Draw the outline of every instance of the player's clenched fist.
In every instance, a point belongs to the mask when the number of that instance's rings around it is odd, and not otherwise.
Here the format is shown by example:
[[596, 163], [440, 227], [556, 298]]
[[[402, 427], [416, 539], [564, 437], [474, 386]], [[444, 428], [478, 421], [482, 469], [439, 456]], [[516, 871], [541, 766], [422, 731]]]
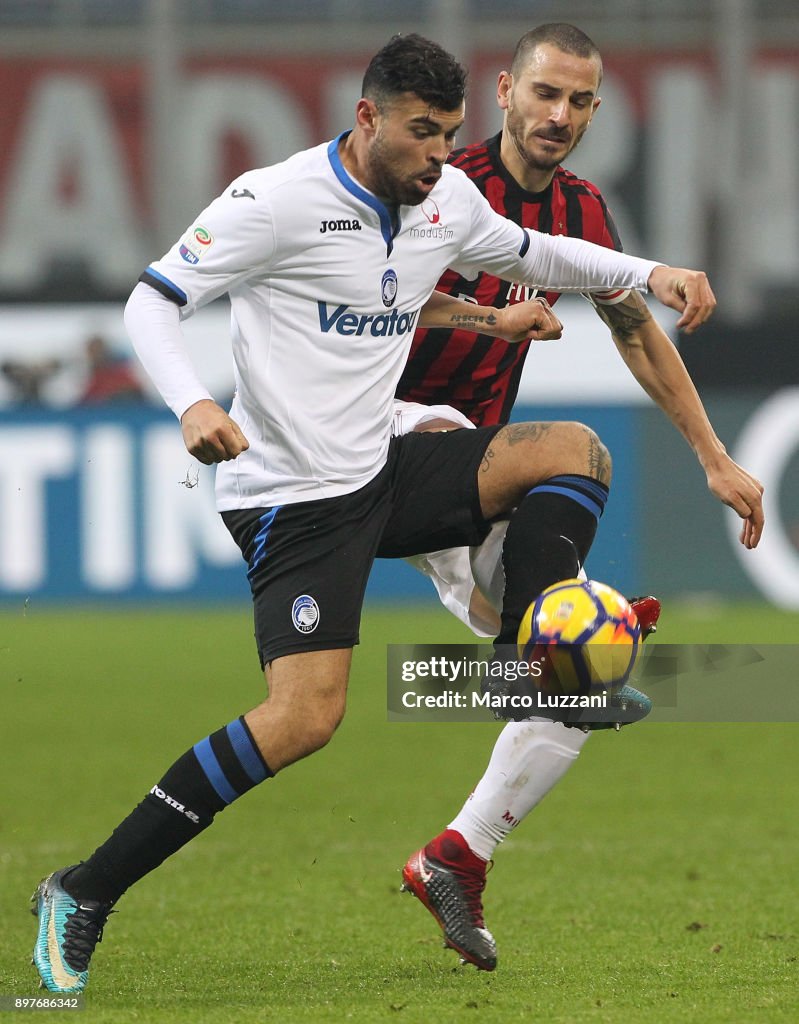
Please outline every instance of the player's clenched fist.
[[202, 400], [189, 407], [181, 418], [181, 426], [185, 445], [190, 454], [206, 465], [213, 464], [234, 459], [249, 447], [249, 443], [236, 422], [216, 403], [210, 400]]
[[555, 340], [562, 336], [563, 325], [555, 314], [546, 299], [537, 298], [503, 308], [497, 312], [498, 324], [497, 335], [510, 342], [517, 343], [529, 340]]

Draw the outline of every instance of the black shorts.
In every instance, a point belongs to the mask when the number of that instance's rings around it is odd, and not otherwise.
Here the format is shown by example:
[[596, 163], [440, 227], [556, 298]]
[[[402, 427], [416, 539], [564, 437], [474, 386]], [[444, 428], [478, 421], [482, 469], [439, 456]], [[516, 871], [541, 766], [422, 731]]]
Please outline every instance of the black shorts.
[[448, 432], [410, 433], [391, 440], [386, 466], [364, 487], [343, 496], [265, 508], [224, 511], [221, 516], [246, 560], [255, 609], [255, 635], [262, 666], [279, 656], [300, 652], [351, 647], [358, 643], [361, 606], [374, 557], [401, 557], [447, 548], [481, 543], [491, 526], [480, 510], [477, 471], [488, 445], [500, 426]]

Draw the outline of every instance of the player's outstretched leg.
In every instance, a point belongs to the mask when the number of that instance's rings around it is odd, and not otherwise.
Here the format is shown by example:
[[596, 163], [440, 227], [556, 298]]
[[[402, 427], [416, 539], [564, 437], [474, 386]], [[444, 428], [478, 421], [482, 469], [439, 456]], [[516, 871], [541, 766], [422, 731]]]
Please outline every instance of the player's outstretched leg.
[[[611, 472], [610, 455], [592, 430], [580, 423], [522, 423], [505, 426], [492, 439], [478, 472], [481, 507], [485, 518], [510, 515], [502, 553], [505, 582], [500, 633], [495, 643], [516, 649], [518, 626], [532, 598], [557, 580], [576, 577], [589, 550], [608, 495]], [[482, 902], [487, 856], [456, 828], [444, 833], [410, 858], [403, 870], [404, 887], [418, 897], [443, 927], [446, 944], [458, 950], [464, 959], [487, 971], [496, 967], [496, 947], [490, 932], [484, 927]], [[555, 780], [568, 766], [584, 740], [572, 737], [559, 725], [559, 742], [552, 744], [565, 767], [554, 769]], [[496, 755], [514, 766], [514, 752], [510, 749]], [[544, 722], [540, 727], [547, 732], [556, 723]], [[548, 745], [548, 740], [538, 738], [537, 747]], [[555, 782], [542, 785], [545, 793]], [[518, 817], [504, 806], [511, 818]]]

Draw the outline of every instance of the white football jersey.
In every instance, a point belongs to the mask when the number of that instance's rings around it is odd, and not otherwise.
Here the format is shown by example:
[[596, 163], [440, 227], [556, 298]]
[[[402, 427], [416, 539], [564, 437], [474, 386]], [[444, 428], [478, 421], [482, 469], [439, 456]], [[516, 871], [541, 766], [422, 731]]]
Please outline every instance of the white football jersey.
[[[281, 164], [244, 173], [206, 209], [167, 254], [150, 266], [141, 279], [179, 306], [183, 318], [227, 291], [230, 295], [236, 387], [231, 413], [250, 443], [248, 451], [217, 468], [217, 502], [220, 510], [277, 505], [345, 494], [365, 485], [384, 466], [390, 436], [394, 395], [421, 309], [446, 267], [472, 278], [481, 269], [512, 280], [568, 291], [610, 286], [644, 288], [654, 264], [607, 250], [580, 254], [585, 243], [530, 233], [495, 213], [462, 171], [445, 165], [441, 179], [421, 206], [400, 206], [396, 215], [348, 174], [338, 154], [341, 138], [297, 154]], [[179, 417], [196, 397], [196, 384], [170, 380], [170, 404]], [[160, 387], [158, 356], [141, 337], [134, 340], [140, 357]], [[552, 243], [572, 243], [572, 248], [552, 248]]]

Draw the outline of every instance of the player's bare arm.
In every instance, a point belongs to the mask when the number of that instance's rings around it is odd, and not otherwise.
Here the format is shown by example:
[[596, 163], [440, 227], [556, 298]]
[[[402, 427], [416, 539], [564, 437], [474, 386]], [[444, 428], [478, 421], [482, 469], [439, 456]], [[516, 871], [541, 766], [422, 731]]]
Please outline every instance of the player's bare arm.
[[710, 318], [716, 308], [716, 300], [707, 278], [704, 272], [661, 265], [653, 270], [648, 281], [648, 287], [661, 303], [676, 310], [682, 314], [677, 324], [678, 328], [690, 334]]
[[744, 521], [740, 541], [748, 548], [756, 547], [763, 529], [762, 484], [731, 459], [712, 427], [700, 397], [677, 350], [660, 326], [651, 315], [642, 296], [632, 291], [620, 302], [613, 305], [594, 304], [599, 316], [606, 323], [627, 366], [644, 389], [666, 414], [692, 447], [705, 472], [709, 489], [722, 502], [735, 510]]
[[492, 337], [501, 338], [512, 343], [518, 343], [528, 340], [556, 340], [562, 336], [562, 325], [545, 298], [537, 298], [503, 308], [487, 307], [462, 300], [435, 290], [420, 312], [419, 326], [429, 328], [462, 329]]
[[185, 445], [190, 454], [206, 465], [232, 460], [249, 448], [249, 443], [236, 422], [216, 403], [210, 400], [200, 400], [188, 408], [181, 418], [181, 427]]
[[640, 330], [643, 325], [653, 320], [652, 315], [642, 295], [635, 291], [630, 291], [618, 302], [605, 304], [600, 301], [593, 302], [599, 316], [608, 326], [617, 345], [635, 344]]

